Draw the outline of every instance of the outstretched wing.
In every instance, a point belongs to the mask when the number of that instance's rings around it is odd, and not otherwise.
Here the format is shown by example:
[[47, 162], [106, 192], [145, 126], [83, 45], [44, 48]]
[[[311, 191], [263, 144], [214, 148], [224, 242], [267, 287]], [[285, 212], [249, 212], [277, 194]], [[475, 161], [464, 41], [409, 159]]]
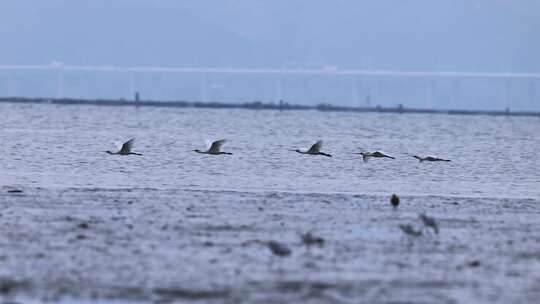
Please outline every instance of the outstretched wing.
[[121, 154], [127, 154], [131, 153], [132, 148], [135, 140], [132, 138], [123, 144], [119, 152]]
[[362, 155], [362, 158], [364, 162], [367, 162], [371, 156], [372, 155], [368, 152], [361, 152], [358, 154]]
[[222, 145], [227, 141], [223, 139], [221, 140], [214, 141], [208, 151], [208, 152], [213, 153], [219, 153]]
[[394, 159], [395, 158], [391, 156], [379, 151], [377, 151], [370, 153], [372, 156], [377, 157], [383, 157], [390, 158]]
[[316, 154], [320, 152], [322, 145], [322, 141], [319, 141], [317, 142], [311, 146], [311, 148], [306, 152], [312, 154], [310, 153]]

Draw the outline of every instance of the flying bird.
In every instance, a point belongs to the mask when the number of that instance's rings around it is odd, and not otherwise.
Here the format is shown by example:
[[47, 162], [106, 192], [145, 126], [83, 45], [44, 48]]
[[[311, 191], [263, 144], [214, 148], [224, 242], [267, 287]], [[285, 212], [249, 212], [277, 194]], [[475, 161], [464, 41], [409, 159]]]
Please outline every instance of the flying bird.
[[420, 161], [419, 162], [427, 161], [434, 162], [450, 162], [451, 160], [439, 158], [437, 157], [428, 156], [426, 157], [422, 157], [415, 155], [412, 156]]
[[114, 155], [141, 155], [143, 154], [132, 152], [131, 152], [135, 140], [136, 139], [132, 138], [131, 139], [124, 143], [119, 151], [115, 152], [109, 151], [105, 151], [106, 153]]
[[210, 147], [207, 151], [203, 151], [196, 149], [192, 151], [202, 154], [215, 155], [232, 155], [232, 153], [228, 152], [221, 152], [221, 146], [227, 141], [224, 139], [220, 140], [218, 140], [213, 142]]
[[316, 143], [312, 145], [310, 149], [306, 151], [302, 151], [298, 149], [291, 151], [294, 151], [298, 153], [312, 155], [321, 155], [329, 157], [332, 157], [332, 155], [326, 153], [320, 152], [320, 151], [322, 147], [322, 141], [317, 141]]
[[395, 157], [390, 156], [383, 153], [379, 151], [376, 151], [372, 152], [360, 152], [355, 154], [361, 154], [364, 161], [368, 161], [370, 157], [371, 158], [386, 158], [395, 159]]

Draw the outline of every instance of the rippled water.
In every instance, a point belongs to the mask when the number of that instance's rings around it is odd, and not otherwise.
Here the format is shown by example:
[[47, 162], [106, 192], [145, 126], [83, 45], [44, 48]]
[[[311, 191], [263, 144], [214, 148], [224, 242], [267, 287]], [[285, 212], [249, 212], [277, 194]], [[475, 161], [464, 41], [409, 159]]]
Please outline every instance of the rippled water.
[[[237, 191], [340, 192], [366, 194], [386, 194], [394, 192], [403, 194], [508, 197], [540, 197], [540, 162], [538, 156], [540, 145], [540, 118], [513, 117], [332, 113], [313, 111], [290, 111], [214, 110], [171, 108], [150, 108], [42, 105], [38, 104], [0, 104], [1, 113], [0, 152], [0, 185], [55, 187], [87, 187], [232, 190]], [[205, 148], [209, 139], [229, 139], [223, 148], [234, 156], [205, 156], [190, 151]], [[131, 137], [136, 137], [135, 150], [145, 155], [124, 157], [103, 153]], [[375, 159], [365, 163], [355, 153], [360, 147], [384, 150], [397, 160]], [[323, 151], [333, 154], [333, 158], [306, 156], [288, 150], [298, 148], [305, 149], [321, 138], [324, 142]], [[437, 156], [452, 159], [451, 163], [419, 163], [406, 153]]]

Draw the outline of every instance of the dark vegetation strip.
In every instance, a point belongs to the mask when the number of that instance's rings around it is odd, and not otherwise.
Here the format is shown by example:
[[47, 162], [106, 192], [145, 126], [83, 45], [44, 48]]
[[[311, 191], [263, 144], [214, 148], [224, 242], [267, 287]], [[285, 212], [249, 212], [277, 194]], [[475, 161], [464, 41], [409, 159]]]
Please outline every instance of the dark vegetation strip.
[[508, 109], [504, 111], [486, 110], [459, 110], [437, 109], [407, 108], [401, 105], [397, 107], [363, 107], [341, 106], [326, 104], [320, 104], [312, 106], [284, 103], [265, 103], [258, 101], [242, 103], [204, 102], [182, 101], [158, 101], [150, 100], [132, 101], [134, 100], [94, 99], [62, 98], [34, 98], [12, 97], [0, 97], [0, 102], [5, 103], [31, 103], [65, 105], [85, 105], [108, 106], [161, 107], [198, 108], [233, 109], [272, 110], [286, 111], [289, 110], [313, 110], [335, 112], [359, 112], [364, 113], [368, 112], [379, 113], [405, 113], [428, 114], [470, 115], [516, 116], [535, 116], [540, 117], [540, 112], [530, 111], [525, 111], [515, 112]]

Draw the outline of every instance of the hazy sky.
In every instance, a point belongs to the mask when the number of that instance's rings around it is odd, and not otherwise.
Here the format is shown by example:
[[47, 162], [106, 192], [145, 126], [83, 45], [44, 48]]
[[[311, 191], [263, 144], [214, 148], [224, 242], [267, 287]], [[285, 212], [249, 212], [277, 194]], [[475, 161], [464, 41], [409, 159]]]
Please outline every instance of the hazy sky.
[[278, 67], [293, 63], [308, 64], [330, 64], [345, 68], [385, 68], [506, 71], [540, 71], [540, 0], [330, 0], [58, 0], [0, 0], [0, 64], [44, 64], [56, 61], [72, 64], [105, 64], [124, 65]]

